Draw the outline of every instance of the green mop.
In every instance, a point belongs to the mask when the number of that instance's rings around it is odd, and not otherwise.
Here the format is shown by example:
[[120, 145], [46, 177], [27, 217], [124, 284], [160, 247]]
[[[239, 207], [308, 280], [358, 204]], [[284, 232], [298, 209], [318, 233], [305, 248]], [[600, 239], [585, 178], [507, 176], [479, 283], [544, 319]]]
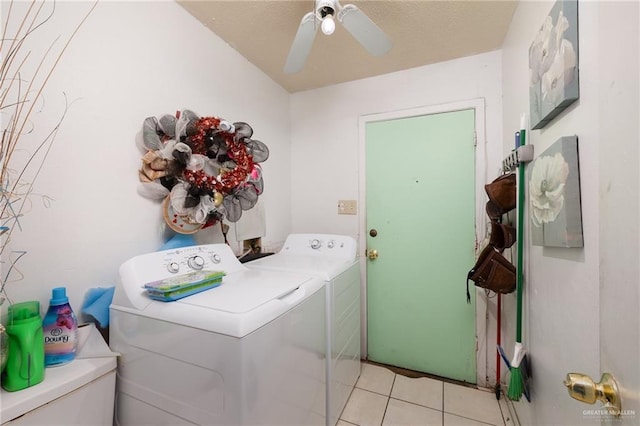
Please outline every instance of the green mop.
[[[516, 340], [513, 359], [511, 363], [510, 372], [510, 382], [507, 395], [510, 400], [519, 401], [523, 393], [524, 388], [523, 377], [523, 373], [521, 370], [521, 363], [525, 355], [525, 350], [522, 344], [522, 313], [523, 291], [523, 266], [524, 214], [525, 192], [524, 182], [525, 182], [525, 170], [524, 162], [518, 162], [518, 202], [517, 245], [517, 307]], [[525, 119], [521, 116], [521, 128], [519, 138], [519, 147], [525, 146]]]

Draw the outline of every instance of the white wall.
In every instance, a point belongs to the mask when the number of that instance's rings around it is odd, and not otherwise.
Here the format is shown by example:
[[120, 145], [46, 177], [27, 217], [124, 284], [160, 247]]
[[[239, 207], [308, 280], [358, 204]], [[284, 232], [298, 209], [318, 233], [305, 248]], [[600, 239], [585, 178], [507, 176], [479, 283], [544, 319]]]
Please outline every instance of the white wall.
[[[480, 99], [484, 99], [485, 108], [485, 151], [476, 156], [484, 160], [476, 166], [482, 170], [483, 182], [492, 179], [498, 174], [502, 158], [502, 126], [501, 51], [496, 51], [474, 56], [295, 94], [291, 96], [292, 172], [292, 232], [318, 232], [350, 235], [358, 241], [364, 213], [363, 206], [358, 206], [358, 215], [337, 215], [337, 202], [341, 199], [359, 199], [359, 147], [358, 122], [359, 116]], [[480, 344], [495, 349], [495, 298], [487, 301], [483, 292], [478, 292], [476, 311], [482, 322], [488, 309], [489, 323], [479, 334]], [[491, 349], [486, 365], [478, 365], [478, 372], [486, 371], [489, 384], [495, 383], [495, 354]], [[402, 156], [407, 155], [400, 144], [390, 148], [390, 172], [396, 167], [402, 167]], [[483, 213], [486, 195], [478, 201]], [[495, 166], [485, 170], [485, 159]], [[480, 377], [479, 383], [484, 384], [486, 377]], [[481, 361], [487, 357], [486, 353], [480, 355]], [[463, 293], [464, 281], [459, 284]]]
[[[190, 109], [202, 116], [217, 116], [233, 121], [246, 121], [254, 128], [254, 137], [269, 145], [271, 157], [263, 163], [265, 191], [262, 197], [267, 214], [267, 234], [264, 245], [283, 240], [289, 231], [290, 197], [289, 94], [203, 26], [175, 2], [101, 2], [72, 42], [45, 91], [43, 108], [34, 121], [36, 133], [50, 130], [60, 115], [64, 100], [62, 92], [75, 101], [62, 125], [55, 144], [33, 191], [55, 200], [45, 209], [37, 197], [33, 197], [33, 208], [20, 220], [24, 231], [13, 234], [10, 248], [29, 251], [18, 264], [23, 280], [8, 284], [7, 291], [13, 301], [40, 300], [46, 310], [52, 287], [67, 286], [72, 305], [78, 312], [87, 288], [114, 286], [119, 265], [132, 256], [155, 250], [172, 234], [165, 229], [159, 203], [137, 195], [138, 174], [142, 153], [135, 143], [140, 140], [143, 121], [146, 117], [170, 114], [182, 109]], [[31, 48], [36, 56], [60, 34], [68, 35], [90, 6], [90, 2], [56, 2], [55, 13]], [[218, 227], [197, 237], [202, 242], [221, 242]], [[2, 3], [3, 19], [7, 4]]]
[[[627, 207], [633, 220], [628, 222], [630, 232], [637, 238], [637, 180], [637, 166], [638, 74], [638, 12], [629, 1], [622, 9], [617, 2], [580, 2], [579, 6], [579, 47], [580, 99], [543, 129], [529, 132], [529, 143], [533, 143], [536, 157], [562, 136], [578, 134], [584, 248], [561, 249], [525, 245], [525, 298], [524, 341], [533, 367], [532, 400], [530, 404], [523, 398], [516, 405], [518, 416], [523, 424], [540, 424], [571, 425], [600, 420], [583, 417], [583, 409], [594, 408], [571, 399], [562, 383], [567, 373], [580, 371], [596, 379], [600, 379], [600, 316], [617, 317], [618, 313], [601, 311], [599, 302], [601, 279], [600, 262], [605, 258], [618, 258], [614, 253], [603, 254], [601, 239], [619, 226], [603, 219], [602, 212], [612, 208], [606, 202], [609, 186], [636, 189], [629, 197]], [[503, 130], [506, 142], [518, 127], [520, 112], [528, 112], [528, 49], [541, 24], [553, 6], [554, 2], [520, 2], [503, 47]], [[504, 333], [508, 338], [505, 344], [511, 354], [515, 334], [515, 299], [515, 295], [506, 298], [504, 317], [514, 319], [507, 323]], [[611, 36], [613, 29], [626, 28], [633, 39], [631, 43]], [[618, 166], [635, 180], [623, 180], [612, 171]], [[628, 61], [635, 69], [635, 76], [629, 74], [622, 64]], [[637, 280], [629, 285], [636, 286], [632, 303], [637, 309]], [[612, 156], [618, 158], [619, 165], [610, 164]], [[612, 57], [628, 58], [617, 62], [610, 61]], [[638, 345], [630, 333], [630, 343]], [[625, 351], [624, 347], [616, 347], [614, 351]], [[604, 175], [611, 181], [600, 182]], [[511, 144], [505, 144], [505, 152], [511, 148]], [[629, 262], [638, 262], [632, 255]], [[624, 198], [621, 192], [616, 197]], [[613, 149], [612, 140], [617, 141]]]

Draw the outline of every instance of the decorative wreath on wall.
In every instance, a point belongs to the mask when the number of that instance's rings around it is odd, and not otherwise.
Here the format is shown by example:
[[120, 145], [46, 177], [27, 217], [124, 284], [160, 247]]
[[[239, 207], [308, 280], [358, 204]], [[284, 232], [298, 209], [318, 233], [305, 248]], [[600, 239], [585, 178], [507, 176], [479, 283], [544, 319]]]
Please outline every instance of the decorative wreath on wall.
[[268, 159], [269, 151], [265, 143], [252, 139], [253, 131], [250, 125], [244, 122], [231, 123], [218, 117], [200, 117], [190, 110], [184, 110], [172, 115], [145, 118], [143, 125], [143, 144], [147, 151], [142, 158], [142, 166], [139, 172], [140, 185], [138, 193], [149, 198], [162, 200], [163, 216], [168, 226], [177, 233], [190, 234], [215, 224], [224, 218], [231, 222], [239, 221], [243, 211], [253, 208], [264, 188], [260, 163]]

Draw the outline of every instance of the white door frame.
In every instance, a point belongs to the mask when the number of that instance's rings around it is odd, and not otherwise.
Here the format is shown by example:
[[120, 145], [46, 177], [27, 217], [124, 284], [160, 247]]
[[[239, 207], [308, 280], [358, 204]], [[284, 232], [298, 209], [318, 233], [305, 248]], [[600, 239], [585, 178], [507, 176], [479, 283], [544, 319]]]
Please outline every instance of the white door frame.
[[[476, 250], [479, 243], [484, 240], [486, 232], [484, 203], [479, 200], [485, 200], [484, 185], [486, 180], [485, 101], [482, 97], [469, 100], [379, 113], [365, 114], [359, 116], [359, 145], [358, 149], [359, 191], [358, 202], [362, 212], [359, 218], [359, 230], [358, 241], [362, 256], [360, 256], [361, 280], [361, 353], [364, 358], [367, 354], [367, 284], [366, 267], [367, 263], [366, 250], [366, 166], [365, 162], [366, 154], [366, 127], [367, 123], [472, 109], [475, 111], [475, 136], [476, 140], [475, 159], [476, 230]], [[485, 294], [473, 286], [476, 290], [476, 346], [477, 386], [487, 386], [487, 306], [485, 298], [479, 296]], [[460, 283], [461, 298], [464, 294], [464, 274], [461, 274]], [[495, 347], [495, 343], [488, 347]]]

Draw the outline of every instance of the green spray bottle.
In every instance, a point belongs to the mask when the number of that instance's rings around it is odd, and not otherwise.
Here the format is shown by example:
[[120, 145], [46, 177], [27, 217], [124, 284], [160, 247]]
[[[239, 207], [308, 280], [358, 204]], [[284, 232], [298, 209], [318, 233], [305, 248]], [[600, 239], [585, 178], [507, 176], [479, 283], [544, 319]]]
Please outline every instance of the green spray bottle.
[[43, 381], [45, 373], [44, 352], [44, 343], [42, 321], [40, 314], [40, 305], [38, 301], [30, 301], [11, 305], [8, 309], [6, 331], [9, 337], [9, 347], [7, 364], [2, 374], [2, 387], [8, 391], [15, 391], [27, 388]]

